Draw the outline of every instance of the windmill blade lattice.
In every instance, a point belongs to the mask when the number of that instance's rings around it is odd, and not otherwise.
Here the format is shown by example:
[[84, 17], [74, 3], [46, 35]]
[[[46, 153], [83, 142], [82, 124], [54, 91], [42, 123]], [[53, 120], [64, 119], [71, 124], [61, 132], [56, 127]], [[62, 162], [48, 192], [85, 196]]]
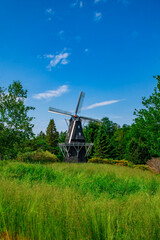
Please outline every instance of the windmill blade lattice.
[[50, 107], [49, 106], [49, 110], [47, 111], [54, 113], [63, 115], [72, 116], [74, 115], [70, 112], [58, 109]]
[[84, 99], [85, 95], [85, 93], [81, 91], [79, 97], [78, 102], [76, 107], [75, 114], [76, 116], [79, 112], [80, 113]]
[[93, 121], [100, 122], [100, 123], [102, 122], [98, 119], [91, 118], [89, 117], [79, 116], [80, 119], [88, 120], [89, 121]]

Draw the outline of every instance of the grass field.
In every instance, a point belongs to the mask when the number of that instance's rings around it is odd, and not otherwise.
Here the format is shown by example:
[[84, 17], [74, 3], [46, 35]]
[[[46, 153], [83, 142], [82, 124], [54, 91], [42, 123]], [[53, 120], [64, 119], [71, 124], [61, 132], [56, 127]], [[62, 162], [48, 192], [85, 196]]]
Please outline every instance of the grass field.
[[61, 240], [101, 240], [105, 239], [114, 240], [126, 240], [135, 239], [144, 240], [156, 240], [160, 238], [160, 177], [149, 172], [125, 167], [97, 164], [76, 164], [58, 163], [47, 165], [0, 162], [0, 239], [10, 239]]

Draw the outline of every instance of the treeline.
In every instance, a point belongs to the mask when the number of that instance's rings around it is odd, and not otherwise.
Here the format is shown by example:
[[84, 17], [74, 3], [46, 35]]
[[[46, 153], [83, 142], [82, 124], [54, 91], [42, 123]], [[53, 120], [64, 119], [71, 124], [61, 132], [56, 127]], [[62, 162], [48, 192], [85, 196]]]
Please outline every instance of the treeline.
[[[91, 122], [83, 129], [86, 140], [86, 142], [91, 142], [95, 144], [91, 151], [89, 157], [94, 157], [118, 159], [125, 159], [134, 163], [135, 164], [145, 164], [148, 159], [155, 156], [160, 156], [160, 74], [156, 77], [157, 85], [149, 98], [142, 97], [143, 108], [139, 110], [135, 109], [134, 114], [135, 117], [134, 122], [131, 126], [124, 124], [122, 127], [111, 121], [106, 117], [102, 119], [102, 123]], [[45, 133], [41, 132], [36, 136], [32, 133], [33, 126], [32, 122], [33, 118], [28, 116], [28, 112], [35, 109], [30, 106], [25, 106], [24, 102], [27, 97], [27, 90], [24, 90], [20, 82], [15, 80], [13, 84], [9, 85], [8, 89], [0, 88], [0, 159], [15, 159], [19, 153], [20, 154], [39, 150], [48, 151], [55, 154], [63, 162], [63, 157], [57, 144], [65, 141], [66, 132], [58, 133], [53, 119], [51, 119]]]

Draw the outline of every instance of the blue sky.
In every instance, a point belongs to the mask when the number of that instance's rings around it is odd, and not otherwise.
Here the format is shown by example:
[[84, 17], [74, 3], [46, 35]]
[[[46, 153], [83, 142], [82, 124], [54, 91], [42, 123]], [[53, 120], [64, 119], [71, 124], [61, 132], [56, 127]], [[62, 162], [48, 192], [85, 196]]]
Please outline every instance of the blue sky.
[[[56, 0], [29, 0], [25, 1], [15, 0], [0, 0], [0, 86], [6, 87], [14, 80], [20, 80], [28, 93], [27, 105], [35, 106], [36, 110], [31, 115], [36, 117], [35, 122], [34, 132], [38, 134], [41, 130], [45, 131], [50, 119], [54, 117], [58, 131], [67, 129], [63, 116], [48, 113], [48, 107], [50, 106], [70, 111], [75, 109], [79, 94], [81, 90], [85, 92], [84, 109], [81, 114], [85, 116], [97, 118], [108, 117], [113, 121], [121, 125], [125, 123], [130, 125], [134, 117], [133, 112], [135, 108], [142, 108], [141, 101], [142, 96], [149, 96], [157, 82], [151, 77], [160, 73], [160, 0], [154, 0]], [[92, 105], [97, 103], [101, 103], [98, 105]]]

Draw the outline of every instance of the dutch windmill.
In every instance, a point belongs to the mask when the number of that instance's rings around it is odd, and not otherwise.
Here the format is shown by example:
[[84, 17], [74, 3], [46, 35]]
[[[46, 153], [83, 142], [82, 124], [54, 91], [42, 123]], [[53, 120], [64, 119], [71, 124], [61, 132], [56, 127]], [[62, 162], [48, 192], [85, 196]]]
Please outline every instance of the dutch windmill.
[[85, 143], [85, 139], [82, 128], [82, 120], [95, 121], [100, 122], [100, 120], [82, 116], [78, 116], [81, 110], [85, 94], [82, 92], [80, 92], [78, 102], [76, 107], [75, 114], [72, 114], [71, 112], [60, 110], [55, 108], [49, 107], [49, 112], [68, 116], [70, 117], [69, 124], [68, 132], [66, 138], [65, 143], [60, 143], [59, 146], [62, 152], [65, 157], [65, 161], [70, 162], [86, 162], [86, 158], [90, 151], [92, 146], [93, 146], [93, 143]]

